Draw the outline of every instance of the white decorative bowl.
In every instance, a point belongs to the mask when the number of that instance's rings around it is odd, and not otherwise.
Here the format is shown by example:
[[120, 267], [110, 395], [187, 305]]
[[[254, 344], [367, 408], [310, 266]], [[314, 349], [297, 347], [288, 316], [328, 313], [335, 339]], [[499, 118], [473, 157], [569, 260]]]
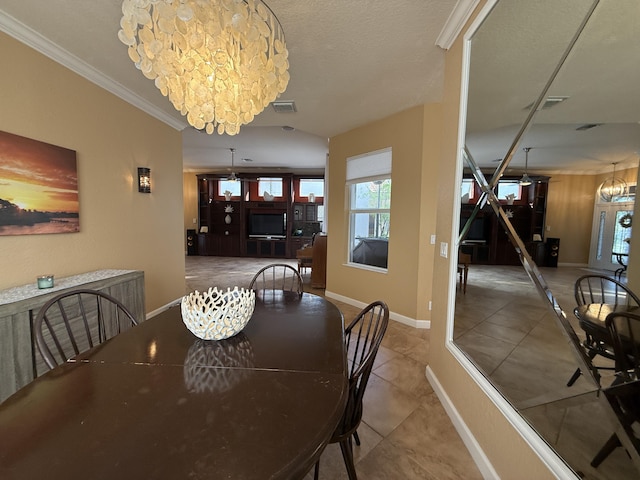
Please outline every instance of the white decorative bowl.
[[206, 340], [221, 340], [233, 336], [239, 332], [246, 326], [254, 311], [255, 305], [255, 290], [234, 287], [232, 291], [229, 287], [226, 292], [213, 287], [202, 293], [195, 291], [183, 297], [181, 304], [181, 312], [183, 321], [189, 330], [197, 337]]

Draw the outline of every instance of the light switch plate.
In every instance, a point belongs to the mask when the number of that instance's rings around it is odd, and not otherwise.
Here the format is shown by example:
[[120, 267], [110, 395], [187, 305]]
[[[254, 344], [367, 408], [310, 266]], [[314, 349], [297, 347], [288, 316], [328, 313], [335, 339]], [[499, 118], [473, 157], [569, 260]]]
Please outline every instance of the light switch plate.
[[441, 242], [440, 245], [440, 255], [445, 258], [449, 257], [448, 256], [448, 243], [444, 242]]

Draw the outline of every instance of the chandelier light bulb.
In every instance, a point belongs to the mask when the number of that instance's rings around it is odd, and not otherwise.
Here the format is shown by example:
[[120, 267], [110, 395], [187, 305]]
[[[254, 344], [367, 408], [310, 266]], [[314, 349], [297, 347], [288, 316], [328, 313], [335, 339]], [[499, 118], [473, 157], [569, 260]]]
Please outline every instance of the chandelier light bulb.
[[260, 0], [124, 0], [122, 7], [123, 14], [118, 35], [121, 42], [128, 46], [129, 57], [144, 76], [154, 81], [156, 86], [186, 118], [190, 125], [211, 135], [214, 131], [234, 135], [238, 133], [241, 125], [248, 124], [286, 89], [289, 79], [289, 64], [283, 29], [272, 11]]

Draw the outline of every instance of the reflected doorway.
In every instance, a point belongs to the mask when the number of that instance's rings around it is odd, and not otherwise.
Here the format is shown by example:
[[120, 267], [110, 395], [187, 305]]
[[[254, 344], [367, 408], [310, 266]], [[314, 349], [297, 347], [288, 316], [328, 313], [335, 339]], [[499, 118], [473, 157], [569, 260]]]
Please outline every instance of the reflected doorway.
[[600, 202], [595, 204], [589, 264], [589, 268], [616, 272], [618, 278], [626, 271], [631, 237], [634, 202]]

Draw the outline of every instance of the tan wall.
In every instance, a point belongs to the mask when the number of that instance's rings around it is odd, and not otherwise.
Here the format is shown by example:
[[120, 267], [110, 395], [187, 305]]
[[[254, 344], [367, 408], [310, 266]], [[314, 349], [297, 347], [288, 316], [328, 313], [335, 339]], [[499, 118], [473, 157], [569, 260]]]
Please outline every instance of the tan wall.
[[[520, 478], [550, 479], [554, 477], [492, 402], [469, 376], [447, 348], [448, 336], [446, 330], [447, 316], [454, 314], [449, 308], [450, 287], [455, 288], [447, 279], [454, 275], [455, 266], [441, 256], [435, 256], [433, 276], [441, 281], [434, 282], [433, 291], [434, 306], [432, 314], [430, 351], [430, 367], [441, 383], [444, 389], [501, 478], [507, 479]], [[445, 97], [443, 107], [443, 142], [439, 176], [440, 187], [438, 194], [437, 241], [453, 244], [455, 240], [454, 232], [457, 228], [452, 219], [457, 218], [454, 195], [458, 192], [455, 174], [456, 163], [462, 52], [462, 39], [461, 35], [446, 55], [445, 74]]]
[[[107, 268], [144, 270], [145, 274], [146, 308], [150, 311], [175, 299], [184, 294], [184, 279], [181, 134], [63, 67], [5, 35], [0, 33], [0, 55], [6, 68], [0, 76], [0, 130], [71, 149], [77, 152], [80, 211], [80, 232], [71, 234], [9, 236], [0, 237], [1, 288], [33, 283], [37, 275], [52, 273], [58, 278], [78, 273]], [[133, 178], [139, 166], [151, 167], [152, 194], [139, 194]]]
[[[597, 188], [612, 172], [595, 175], [551, 175], [548, 194], [546, 224], [548, 229], [545, 233], [545, 238], [550, 237], [560, 238], [560, 245], [559, 262], [566, 264], [588, 264], [595, 198]], [[630, 183], [635, 183], [638, 172], [638, 168], [634, 167], [616, 172], [616, 176]]]
[[545, 238], [553, 237], [560, 238], [560, 250], [558, 258], [559, 263], [578, 264], [588, 264], [591, 234], [596, 185], [596, 177], [592, 175], [553, 175], [550, 180], [548, 193]]
[[[329, 177], [328, 232], [327, 290], [366, 303], [378, 299], [385, 300], [392, 311], [413, 319], [428, 320], [427, 304], [431, 297], [431, 274], [423, 272], [432, 264], [433, 246], [429, 245], [427, 232], [434, 232], [437, 160], [439, 156], [440, 106], [429, 105], [422, 107], [416, 107], [384, 119], [331, 138], [329, 150]], [[345, 196], [346, 158], [382, 149], [392, 147], [392, 192], [388, 271], [381, 273], [346, 265], [348, 224], [347, 206]]]

